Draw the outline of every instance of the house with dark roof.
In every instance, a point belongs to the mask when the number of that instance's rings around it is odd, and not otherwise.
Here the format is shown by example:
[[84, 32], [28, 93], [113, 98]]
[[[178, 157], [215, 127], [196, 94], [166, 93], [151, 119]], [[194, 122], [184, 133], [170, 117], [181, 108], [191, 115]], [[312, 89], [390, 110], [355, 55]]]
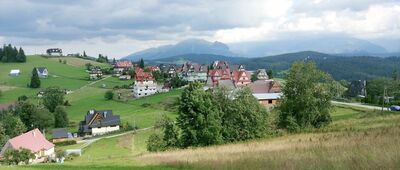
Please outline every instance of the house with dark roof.
[[0, 153], [0, 157], [4, 156], [5, 152], [10, 149], [18, 150], [22, 148], [30, 150], [35, 155], [35, 159], [34, 160], [30, 160], [30, 162], [41, 162], [46, 160], [46, 158], [55, 156], [54, 147], [55, 145], [47, 140], [46, 139], [44, 135], [37, 128], [18, 136], [8, 140], [7, 142], [2, 149]]
[[186, 63], [182, 65], [179, 69], [179, 74], [177, 75], [181, 78], [182, 78], [187, 81], [191, 82], [195, 81], [206, 82], [207, 78], [207, 73], [208, 69], [206, 65], [202, 65], [195, 63], [186, 62]]
[[89, 72], [89, 80], [97, 80], [102, 79], [103, 75], [103, 73], [100, 67], [96, 67], [92, 68]]
[[281, 95], [281, 90], [279, 82], [272, 80], [257, 80], [247, 86], [252, 90], [253, 96], [257, 98], [260, 104], [261, 104], [267, 108], [273, 107], [276, 105], [278, 100], [282, 94]]
[[40, 78], [47, 78], [48, 76], [48, 69], [45, 67], [35, 67], [35, 69], [37, 72]]
[[73, 136], [71, 132], [67, 132], [65, 128], [55, 128], [57, 129], [52, 129], [52, 141], [53, 143], [65, 141], [72, 139], [73, 139]]
[[112, 110], [89, 110], [83, 121], [80, 122], [79, 132], [84, 136], [88, 135], [97, 136], [95, 135], [100, 135], [119, 130], [121, 121], [120, 120], [120, 116], [118, 115], [113, 115], [113, 114]]

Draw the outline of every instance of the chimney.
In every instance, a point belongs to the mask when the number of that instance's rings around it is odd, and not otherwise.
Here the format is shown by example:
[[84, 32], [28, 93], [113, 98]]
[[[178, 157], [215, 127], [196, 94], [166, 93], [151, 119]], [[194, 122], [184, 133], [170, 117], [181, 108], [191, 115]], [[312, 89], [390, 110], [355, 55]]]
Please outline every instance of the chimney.
[[35, 137], [36, 135], [35, 131], [32, 131], [33, 136]]
[[95, 111], [93, 110], [89, 110], [89, 114], [94, 114]]
[[108, 117], [107, 116], [107, 111], [105, 111], [104, 114], [104, 118]]

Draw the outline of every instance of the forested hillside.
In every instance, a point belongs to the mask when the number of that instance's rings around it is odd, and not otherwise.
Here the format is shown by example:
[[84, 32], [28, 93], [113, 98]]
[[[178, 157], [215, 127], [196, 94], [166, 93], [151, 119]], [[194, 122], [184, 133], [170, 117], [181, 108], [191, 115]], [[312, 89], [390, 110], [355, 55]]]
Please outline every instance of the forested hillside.
[[379, 77], [391, 77], [392, 73], [396, 70], [400, 71], [400, 56], [388, 57], [384, 58], [380, 57], [362, 56], [338, 56], [322, 53], [310, 51], [305, 51], [303, 52], [291, 53], [279, 55], [256, 58], [250, 58], [230, 57], [218, 55], [204, 54], [188, 54], [155, 60], [148, 61], [149, 64], [172, 63], [177, 64], [181, 64], [188, 61], [204, 64], [209, 64], [216, 60], [226, 60], [233, 64], [244, 64], [248, 70], [255, 70], [261, 68], [272, 69], [277, 77], [284, 77], [284, 71], [288, 69], [293, 62], [300, 60], [316, 62], [318, 68], [331, 74], [334, 79], [339, 80], [348, 80], [371, 79]]

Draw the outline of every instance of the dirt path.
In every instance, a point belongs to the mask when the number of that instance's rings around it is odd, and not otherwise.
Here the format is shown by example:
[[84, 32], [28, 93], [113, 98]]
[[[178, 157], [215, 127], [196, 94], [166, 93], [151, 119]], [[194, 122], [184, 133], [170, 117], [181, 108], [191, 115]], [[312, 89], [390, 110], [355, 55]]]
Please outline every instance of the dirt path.
[[125, 132], [118, 134], [108, 136], [100, 137], [92, 139], [83, 140], [76, 142], [79, 143], [85, 143], [78, 148], [79, 149], [83, 149], [87, 147], [91, 144], [99, 140], [104, 139], [119, 137], [125, 135], [137, 132], [149, 130], [155, 127], [153, 125], [152, 127], [144, 128], [136, 130], [133, 130]]

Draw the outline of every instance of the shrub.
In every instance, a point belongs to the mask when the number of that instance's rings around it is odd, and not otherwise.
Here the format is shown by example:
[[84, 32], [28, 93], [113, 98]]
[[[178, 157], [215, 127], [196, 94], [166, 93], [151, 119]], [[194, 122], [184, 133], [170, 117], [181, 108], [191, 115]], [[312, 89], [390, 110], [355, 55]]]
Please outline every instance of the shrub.
[[106, 100], [112, 100], [114, 96], [114, 92], [112, 90], [108, 90], [107, 92], [106, 90], [105, 96]]
[[164, 151], [166, 150], [166, 146], [164, 140], [163, 142], [163, 137], [162, 135], [158, 133], [151, 134], [147, 141], [147, 150], [151, 152], [155, 152]]
[[66, 140], [68, 141], [64, 141], [55, 143], [56, 146], [64, 146], [77, 144], [78, 143], [74, 140]]

